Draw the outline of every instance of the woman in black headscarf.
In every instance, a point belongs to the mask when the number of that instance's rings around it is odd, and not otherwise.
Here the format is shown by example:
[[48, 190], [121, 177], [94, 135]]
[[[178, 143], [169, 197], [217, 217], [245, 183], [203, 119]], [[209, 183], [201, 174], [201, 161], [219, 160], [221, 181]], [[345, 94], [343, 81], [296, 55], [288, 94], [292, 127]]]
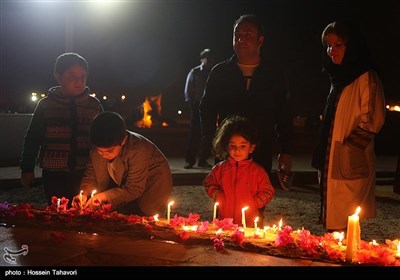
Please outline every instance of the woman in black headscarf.
[[375, 167], [374, 138], [384, 124], [385, 110], [383, 87], [376, 68], [372, 60], [364, 38], [353, 23], [346, 21], [336, 21], [327, 25], [322, 33], [321, 39], [325, 50], [323, 58], [323, 69], [330, 78], [331, 86], [325, 107], [319, 137], [312, 161], [312, 166], [318, 170], [321, 190], [321, 204], [320, 221], [329, 231], [346, 229], [348, 216], [354, 214], [358, 206], [361, 206], [360, 218], [371, 218], [376, 216], [375, 195]]

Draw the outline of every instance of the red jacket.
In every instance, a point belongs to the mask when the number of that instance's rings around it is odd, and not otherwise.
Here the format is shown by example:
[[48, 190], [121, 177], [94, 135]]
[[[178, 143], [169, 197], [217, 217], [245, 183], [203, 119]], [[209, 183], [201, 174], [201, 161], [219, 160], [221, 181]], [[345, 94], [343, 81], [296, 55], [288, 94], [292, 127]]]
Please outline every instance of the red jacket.
[[208, 194], [213, 199], [217, 196], [218, 208], [218, 219], [229, 218], [233, 218], [234, 224], [242, 225], [242, 213], [241, 209], [249, 205], [249, 209], [245, 211], [246, 222], [246, 226], [253, 227], [254, 219], [260, 215], [258, 209], [263, 207], [271, 201], [275, 192], [268, 175], [265, 169], [251, 159], [238, 162], [230, 158], [215, 165], [211, 171], [202, 182]]

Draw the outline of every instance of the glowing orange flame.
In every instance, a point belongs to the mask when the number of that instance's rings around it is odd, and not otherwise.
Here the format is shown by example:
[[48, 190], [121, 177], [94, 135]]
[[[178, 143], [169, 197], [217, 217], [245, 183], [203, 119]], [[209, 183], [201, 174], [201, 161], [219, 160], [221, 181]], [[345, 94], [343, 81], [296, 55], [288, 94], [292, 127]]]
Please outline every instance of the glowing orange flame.
[[[146, 97], [144, 102], [142, 105], [143, 112], [143, 116], [142, 119], [136, 122], [136, 125], [141, 128], [150, 128], [154, 123], [156, 121], [161, 117], [161, 101], [162, 95], [161, 93], [159, 94], [154, 96], [148, 97]], [[169, 125], [165, 122], [161, 122], [160, 126], [165, 127]]]

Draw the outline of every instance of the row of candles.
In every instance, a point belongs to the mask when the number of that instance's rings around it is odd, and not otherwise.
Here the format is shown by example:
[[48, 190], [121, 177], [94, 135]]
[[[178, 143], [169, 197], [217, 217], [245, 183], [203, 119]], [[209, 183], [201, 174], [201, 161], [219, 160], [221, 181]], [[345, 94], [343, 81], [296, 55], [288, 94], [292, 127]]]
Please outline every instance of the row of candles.
[[[359, 249], [361, 238], [361, 232], [359, 220], [359, 214], [361, 210], [361, 207], [357, 207], [356, 212], [352, 215], [348, 217], [347, 233], [346, 242], [346, 260], [351, 262], [353, 260], [355, 252]], [[242, 215], [242, 226], [245, 231], [246, 225], [245, 213], [249, 208], [249, 206], [246, 206], [241, 209]], [[170, 224], [171, 207], [174, 203], [174, 201], [169, 201], [167, 209], [167, 223]], [[260, 230], [257, 225], [258, 221], [258, 217], [256, 217], [254, 221], [254, 227], [255, 235], [260, 236], [261, 234]], [[213, 210], [213, 220], [216, 219], [217, 212], [218, 202], [215, 202]], [[80, 202], [81, 208], [83, 204], [82, 196], [84, 192], [81, 190], [79, 196]], [[57, 204], [57, 212], [59, 212], [60, 204], [60, 199], [58, 199]], [[264, 227], [263, 235], [266, 236], [266, 230], [270, 227]], [[91, 194], [91, 199], [97, 191], [93, 190]], [[282, 220], [281, 218], [278, 229], [280, 230], [282, 224]], [[273, 227], [276, 228], [276, 226]]]
[[[355, 213], [348, 217], [347, 233], [346, 242], [346, 260], [351, 262], [353, 260], [355, 253], [359, 248], [360, 243], [361, 239], [361, 232], [359, 220], [359, 214], [362, 208], [358, 206]], [[241, 209], [242, 215], [242, 226], [245, 231], [246, 225], [245, 212], [249, 209], [249, 205]], [[169, 224], [170, 220], [171, 206], [174, 204], [174, 200], [168, 203], [167, 216], [167, 221]], [[254, 221], [254, 227], [255, 235], [260, 235], [260, 230], [257, 225], [258, 217], [256, 217]], [[215, 202], [213, 210], [213, 220], [216, 218], [218, 203], [219, 202]], [[269, 227], [264, 227], [264, 235], [265, 237], [266, 229]], [[279, 228], [280, 230], [282, 220], [281, 220]]]
[[[245, 211], [249, 209], [249, 206], [248, 206], [241, 208], [242, 216], [242, 225], [245, 230], [246, 228], [246, 222], [245, 215]], [[168, 204], [167, 211], [167, 221], [168, 225], [170, 223], [171, 207], [174, 203], [174, 201], [170, 201]], [[219, 204], [217, 201], [214, 205], [213, 212], [213, 220], [216, 219], [217, 209], [217, 208]], [[254, 221], [254, 228], [256, 231], [258, 227], [257, 225], [259, 218], [260, 217], [256, 217]]]
[[[361, 207], [357, 207], [356, 212], [348, 217], [347, 233], [346, 242], [346, 261], [352, 262], [354, 258], [356, 252], [359, 248], [361, 240], [361, 232], [359, 218], [359, 214], [361, 211]], [[267, 231], [270, 227], [265, 226], [263, 232], [258, 227], [258, 216], [254, 220], [254, 237], [267, 238]], [[246, 222], [245, 213], [249, 208], [249, 206], [246, 206], [241, 209], [242, 217], [242, 225], [244, 232], [246, 229]], [[174, 203], [174, 201], [170, 201], [168, 204], [167, 213], [167, 223], [170, 224], [171, 207]], [[217, 214], [217, 210], [219, 203], [215, 202], [213, 210], [213, 220], [216, 219]], [[275, 224], [272, 228], [274, 232], [281, 230], [282, 222], [282, 218], [277, 228]], [[83, 205], [83, 192], [81, 189], [79, 196], [81, 209]], [[61, 199], [57, 199], [57, 212], [59, 212], [61, 205]], [[338, 245], [342, 246], [341, 242], [343, 238], [343, 234], [341, 232]], [[93, 202], [93, 197], [97, 191], [93, 190], [91, 194], [92, 204]], [[155, 219], [158, 220], [158, 215], [154, 215]]]

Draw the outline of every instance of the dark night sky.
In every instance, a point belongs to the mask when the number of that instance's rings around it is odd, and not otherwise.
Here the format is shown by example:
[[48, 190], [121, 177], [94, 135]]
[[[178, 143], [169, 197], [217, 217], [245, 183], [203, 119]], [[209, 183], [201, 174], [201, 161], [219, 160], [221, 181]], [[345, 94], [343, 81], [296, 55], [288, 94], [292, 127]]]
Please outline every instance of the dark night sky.
[[312, 108], [318, 110], [323, 104], [329, 87], [327, 78], [320, 70], [321, 47], [320, 34], [326, 24], [338, 18], [352, 18], [357, 20], [365, 31], [374, 57], [380, 67], [387, 99], [395, 99], [399, 89], [398, 81], [400, 56], [396, 42], [400, 42], [400, 3], [396, 0], [383, 0], [372, 3], [368, 1], [308, 0], [220, 1], [183, 0], [179, 1], [115, 1], [103, 9], [85, 1], [16, 1], [0, 0], [0, 53], [1, 57], [0, 100], [8, 99], [14, 102], [25, 102], [32, 91], [43, 92], [56, 84], [52, 74], [55, 58], [66, 50], [66, 18], [69, 13], [72, 24], [73, 51], [82, 55], [89, 61], [89, 75], [88, 84], [93, 91], [99, 94], [125, 93], [129, 99], [137, 101], [147, 95], [163, 92], [163, 111], [172, 114], [183, 105], [183, 89], [186, 76], [190, 68], [198, 64], [200, 51], [207, 47], [214, 49], [219, 61], [232, 56], [232, 27], [234, 20], [244, 13], [254, 13], [263, 19], [267, 33], [263, 51], [265, 55], [273, 57], [284, 66], [290, 82], [291, 91], [297, 106], [296, 113], [303, 114]]

